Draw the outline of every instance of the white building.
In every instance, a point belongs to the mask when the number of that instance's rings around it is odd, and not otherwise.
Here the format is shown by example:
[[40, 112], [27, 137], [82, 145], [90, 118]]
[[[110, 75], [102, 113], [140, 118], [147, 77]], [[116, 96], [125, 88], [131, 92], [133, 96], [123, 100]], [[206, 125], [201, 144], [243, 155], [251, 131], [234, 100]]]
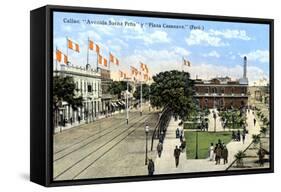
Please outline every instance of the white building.
[[54, 76], [58, 75], [63, 76], [69, 76], [73, 77], [75, 84], [76, 90], [77, 88], [76, 95], [77, 97], [82, 96], [83, 100], [83, 106], [75, 110], [66, 102], [62, 102], [59, 112], [59, 116], [58, 120], [54, 122], [55, 129], [55, 133], [60, 131], [77, 125], [83, 123], [88, 123], [94, 121], [100, 117], [100, 113], [102, 109], [101, 100], [101, 96], [102, 92], [101, 87], [101, 79], [100, 75], [97, 71], [90, 68], [89, 65], [86, 67], [80, 67], [68, 65], [61, 65], [59, 69], [54, 70]]

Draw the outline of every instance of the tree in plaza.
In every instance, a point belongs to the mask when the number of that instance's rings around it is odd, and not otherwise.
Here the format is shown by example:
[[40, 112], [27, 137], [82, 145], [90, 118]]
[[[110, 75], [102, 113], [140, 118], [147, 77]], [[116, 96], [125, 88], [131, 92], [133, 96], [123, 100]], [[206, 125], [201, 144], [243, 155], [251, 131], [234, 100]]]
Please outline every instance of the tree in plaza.
[[75, 88], [75, 84], [73, 78], [68, 76], [64, 77], [60, 76], [54, 76], [53, 79], [53, 108], [54, 114], [53, 112], [54, 118], [54, 125], [55, 123], [55, 122], [59, 121], [58, 116], [59, 118], [58, 114], [59, 108], [62, 107], [62, 102], [64, 101], [68, 103], [72, 108], [73, 110], [77, 110], [79, 106], [80, 108], [82, 105], [83, 98], [80, 96], [77, 97], [76, 95], [76, 91], [79, 91]]
[[77, 110], [78, 107], [82, 106], [82, 102], [83, 100], [81, 96], [77, 97], [75, 94], [76, 91], [79, 91], [75, 88], [75, 84], [73, 78], [68, 76], [64, 77], [60, 76], [57, 76], [53, 77], [53, 101], [54, 107], [60, 106], [59, 105], [59, 103], [63, 101], [67, 102], [70, 106], [71, 105], [74, 110]]
[[[125, 81], [113, 81], [109, 87], [109, 90], [112, 95], [117, 95], [118, 99], [122, 98], [121, 97], [122, 90], [123, 91], [127, 90], [127, 82]], [[132, 87], [130, 84], [129, 86], [129, 91], [133, 90], [132, 89]]]
[[[150, 90], [149, 91], [150, 87], [150, 86], [146, 84], [142, 84], [142, 98], [146, 100], [150, 99], [149, 98]], [[133, 95], [134, 97], [135, 98], [139, 100], [140, 98], [140, 88], [141, 88], [139, 84], [136, 88], [136, 89]]]
[[153, 107], [168, 108], [172, 113], [175, 118], [179, 118], [184, 121], [193, 115], [196, 107], [196, 103], [194, 97], [193, 98], [194, 92], [194, 84], [190, 77], [189, 73], [175, 70], [162, 72], [152, 77], [154, 82], [151, 85], [151, 96], [150, 100]]

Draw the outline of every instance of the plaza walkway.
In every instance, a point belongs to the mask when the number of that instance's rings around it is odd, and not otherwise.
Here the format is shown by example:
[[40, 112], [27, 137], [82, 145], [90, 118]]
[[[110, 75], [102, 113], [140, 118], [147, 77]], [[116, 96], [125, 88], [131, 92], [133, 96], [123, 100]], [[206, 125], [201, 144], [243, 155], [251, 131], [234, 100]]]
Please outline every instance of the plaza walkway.
[[[253, 122], [254, 116], [251, 111], [250, 113], [247, 113], [247, 129], [249, 132], [246, 136], [245, 143], [235, 141], [231, 141], [227, 146], [229, 153], [228, 163], [224, 165], [222, 159], [220, 165], [215, 165], [215, 161], [209, 161], [209, 159], [186, 159], [186, 150], [181, 153], [178, 167], [175, 166], [175, 160], [173, 155], [174, 151], [176, 145], [180, 146], [180, 141], [175, 136], [176, 127], [180, 127], [181, 130], [183, 128], [178, 125], [179, 121], [176, 121], [172, 118], [167, 129], [166, 137], [164, 141], [162, 154], [160, 158], [157, 156], [155, 163], [155, 174], [181, 173], [194, 172], [218, 171], [226, 170], [231, 163], [235, 160], [234, 155], [240, 150], [244, 151], [250, 144], [252, 139], [252, 134], [259, 134], [260, 128], [258, 120], [255, 127]], [[214, 130], [214, 123], [210, 123], [209, 130]], [[216, 130], [221, 131], [219, 125]], [[210, 117], [210, 122], [212, 118], [214, 117]], [[187, 148], [188, 146], [188, 140], [187, 142]], [[219, 119], [217, 117], [217, 122]]]

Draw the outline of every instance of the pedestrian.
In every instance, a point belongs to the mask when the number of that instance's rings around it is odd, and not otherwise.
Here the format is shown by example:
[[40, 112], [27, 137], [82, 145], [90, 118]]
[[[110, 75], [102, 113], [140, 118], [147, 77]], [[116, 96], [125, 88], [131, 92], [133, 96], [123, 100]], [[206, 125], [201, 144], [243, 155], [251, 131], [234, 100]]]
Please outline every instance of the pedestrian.
[[209, 149], [209, 160], [212, 161], [214, 160], [214, 147], [212, 142]]
[[227, 164], [228, 162], [228, 150], [226, 146], [224, 146], [222, 152], [222, 157], [224, 161], [224, 164]]
[[178, 134], [180, 134], [179, 129], [178, 127], [176, 130], [176, 138], [179, 138], [180, 135]]
[[236, 140], [238, 141], [242, 140], [241, 139], [240, 129], [239, 131], [238, 129], [237, 133], [236, 137], [237, 136]]
[[216, 151], [215, 150], [216, 157], [215, 155], [216, 165], [219, 164], [220, 164], [221, 154], [222, 152], [221, 145], [217, 144]]
[[205, 126], [207, 133], [208, 131], [208, 127], [209, 129], [208, 125], [208, 121], [207, 120], [205, 125], [206, 127]]
[[184, 134], [183, 135], [183, 130], [181, 129], [179, 133], [180, 137], [180, 142], [184, 141], [183, 140]]
[[161, 155], [163, 149], [163, 145], [160, 141], [157, 146], [158, 157], [159, 157], [160, 159]]
[[254, 120], [254, 127], [256, 124], [256, 119], [254, 118], [253, 122]]
[[163, 143], [164, 139], [164, 132], [162, 130], [159, 137], [159, 142]]
[[174, 154], [176, 167], [178, 167], [180, 154], [180, 150], [177, 145], [174, 150]]
[[184, 150], [186, 146], [186, 142], [184, 138], [181, 142], [181, 144], [179, 148], [180, 148], [181, 152], [183, 152], [183, 150]]
[[265, 153], [264, 149], [260, 148], [258, 151], [259, 163], [261, 167], [264, 165], [264, 159]]
[[79, 114], [78, 117], [78, 122], [80, 125], [81, 118]]
[[245, 139], [245, 132], [242, 133], [242, 139], [244, 145]]
[[148, 164], [148, 172], [149, 176], [152, 176], [154, 173], [155, 168], [154, 167], [154, 163], [152, 159], [147, 160], [149, 161]]
[[232, 131], [232, 140], [236, 140], [236, 136], [234, 131]]

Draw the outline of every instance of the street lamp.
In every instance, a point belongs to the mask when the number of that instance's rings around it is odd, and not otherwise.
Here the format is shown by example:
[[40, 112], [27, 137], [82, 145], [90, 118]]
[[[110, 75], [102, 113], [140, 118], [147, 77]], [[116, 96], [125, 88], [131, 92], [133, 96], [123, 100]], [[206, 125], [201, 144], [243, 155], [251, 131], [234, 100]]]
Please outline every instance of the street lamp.
[[213, 111], [214, 125], [214, 132], [216, 132], [216, 118], [217, 118], [215, 110]]
[[149, 126], [148, 127], [147, 122], [145, 127], [146, 139], [146, 146], [145, 159], [145, 165], [147, 165], [148, 155], [147, 157], [148, 145], [148, 140]]
[[60, 121], [59, 125], [60, 123], [60, 132], [62, 132], [63, 118], [63, 111], [62, 110], [64, 109], [60, 108], [59, 109]]
[[198, 159], [198, 129], [197, 127], [196, 134], [196, 152], [195, 159]]

